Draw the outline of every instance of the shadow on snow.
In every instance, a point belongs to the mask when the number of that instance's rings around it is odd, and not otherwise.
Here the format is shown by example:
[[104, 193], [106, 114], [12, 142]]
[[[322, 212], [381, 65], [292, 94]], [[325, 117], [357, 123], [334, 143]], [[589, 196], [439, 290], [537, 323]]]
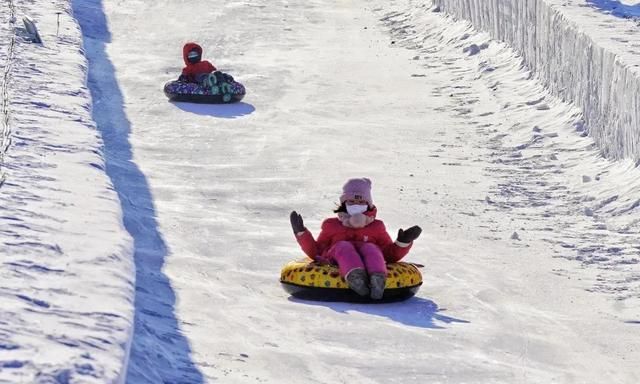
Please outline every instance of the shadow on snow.
[[633, 18], [640, 17], [640, 4], [632, 5], [627, 5], [623, 4], [618, 0], [587, 0], [587, 3], [593, 7], [603, 11], [617, 17], [624, 18]]
[[242, 102], [227, 104], [201, 104], [182, 102], [169, 102], [183, 111], [199, 115], [219, 117], [220, 118], [236, 118], [250, 114], [255, 111], [254, 105]]
[[422, 328], [437, 329], [446, 329], [440, 324], [465, 323], [469, 323], [469, 321], [455, 318], [442, 314], [446, 309], [440, 309], [436, 303], [430, 300], [417, 297], [413, 297], [405, 301], [401, 302], [381, 304], [362, 304], [339, 302], [326, 302], [302, 300], [290, 296], [289, 300], [294, 302], [311, 305], [328, 307], [339, 313], [347, 313], [353, 311], [365, 313], [376, 316], [385, 317], [405, 325]]
[[131, 383], [204, 383], [203, 376], [193, 362], [189, 342], [182, 334], [175, 313], [175, 295], [168, 278], [162, 271], [167, 248], [158, 228], [153, 200], [146, 177], [132, 160], [132, 148], [128, 140], [130, 125], [123, 107], [123, 96], [115, 76], [115, 69], [106, 52], [106, 44], [112, 40], [101, 0], [72, 0], [72, 8], [82, 30], [85, 53], [89, 63], [88, 81], [93, 101], [93, 118], [103, 139], [106, 170], [118, 194], [123, 214], [124, 226], [134, 240], [134, 254], [136, 270], [135, 325], [126, 382]]

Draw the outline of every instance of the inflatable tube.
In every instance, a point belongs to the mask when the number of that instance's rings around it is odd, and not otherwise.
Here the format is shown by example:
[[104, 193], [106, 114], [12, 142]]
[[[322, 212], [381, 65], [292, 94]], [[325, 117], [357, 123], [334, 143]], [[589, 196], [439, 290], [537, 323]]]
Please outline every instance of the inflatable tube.
[[164, 88], [164, 92], [170, 101], [184, 102], [217, 104], [238, 102], [242, 100], [245, 94], [245, 89], [243, 85], [234, 81], [225, 84], [227, 92], [223, 92], [219, 88], [215, 89], [208, 88], [198, 83], [185, 82], [179, 81], [172, 81], [165, 84]]
[[280, 281], [284, 289], [294, 297], [307, 300], [358, 302], [388, 302], [405, 300], [415, 295], [422, 284], [422, 276], [417, 266], [413, 264], [403, 262], [387, 264], [388, 274], [383, 298], [379, 300], [374, 300], [368, 297], [360, 296], [350, 289], [344, 279], [340, 275], [337, 266], [316, 264], [310, 259], [290, 262], [283, 267]]

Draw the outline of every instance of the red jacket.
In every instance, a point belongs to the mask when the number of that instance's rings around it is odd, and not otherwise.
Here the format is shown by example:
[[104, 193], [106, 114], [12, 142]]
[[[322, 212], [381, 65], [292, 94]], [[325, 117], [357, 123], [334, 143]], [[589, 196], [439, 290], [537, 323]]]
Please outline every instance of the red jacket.
[[[368, 242], [378, 245], [383, 252], [386, 262], [390, 263], [400, 261], [409, 251], [412, 244], [403, 247], [393, 242], [386, 230], [384, 223], [380, 220], [374, 219], [374, 221], [362, 228], [352, 228], [344, 226], [338, 218], [329, 218], [322, 223], [320, 235], [316, 241], [309, 230], [307, 230], [301, 234], [296, 236], [297, 241], [306, 255], [313, 259], [328, 259], [327, 254], [330, 248], [339, 241]], [[375, 217], [376, 211], [375, 207], [366, 214]]]
[[187, 56], [190, 51], [195, 50], [199, 52], [200, 56], [202, 56], [203, 51], [201, 47], [195, 43], [186, 43], [183, 48], [183, 58], [186, 66], [182, 71], [182, 75], [186, 76], [188, 81], [192, 82], [196, 82], [196, 76], [202, 74], [211, 73], [217, 70], [215, 66], [208, 61], [204, 60], [193, 64], [189, 62]]

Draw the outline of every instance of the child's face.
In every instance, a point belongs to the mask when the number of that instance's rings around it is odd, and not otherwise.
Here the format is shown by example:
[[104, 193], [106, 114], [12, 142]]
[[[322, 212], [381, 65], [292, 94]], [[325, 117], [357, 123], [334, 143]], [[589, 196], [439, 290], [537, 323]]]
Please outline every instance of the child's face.
[[345, 205], [349, 206], [352, 205], [368, 205], [367, 201], [363, 199], [359, 199], [358, 198], [354, 199], [351, 199], [345, 200]]

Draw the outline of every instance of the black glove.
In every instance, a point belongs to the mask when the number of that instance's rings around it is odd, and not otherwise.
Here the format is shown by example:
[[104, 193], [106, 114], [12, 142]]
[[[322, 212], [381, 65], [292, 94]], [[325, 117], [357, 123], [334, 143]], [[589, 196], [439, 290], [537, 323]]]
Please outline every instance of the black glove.
[[420, 236], [422, 229], [418, 226], [414, 226], [406, 230], [400, 229], [399, 228], [397, 239], [398, 242], [405, 243], [410, 243], [416, 239]]
[[306, 231], [306, 229], [304, 226], [303, 220], [300, 214], [299, 215], [296, 211], [292, 211], [290, 215], [290, 220], [291, 224], [294, 234], [298, 234], [298, 233]]
[[181, 74], [178, 79], [179, 82], [188, 82], [188, 77], [185, 75]]

